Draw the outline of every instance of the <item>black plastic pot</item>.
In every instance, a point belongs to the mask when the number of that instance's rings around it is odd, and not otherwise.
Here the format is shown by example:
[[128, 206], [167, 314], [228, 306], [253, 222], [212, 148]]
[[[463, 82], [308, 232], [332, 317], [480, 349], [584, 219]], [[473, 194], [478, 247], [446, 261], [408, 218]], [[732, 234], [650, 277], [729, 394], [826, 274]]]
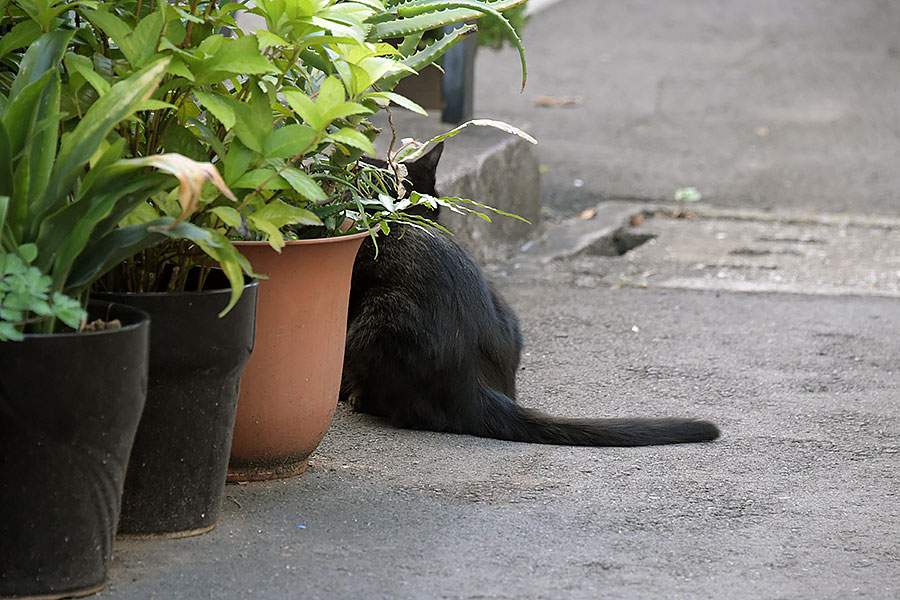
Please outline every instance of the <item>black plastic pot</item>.
[[254, 345], [257, 280], [247, 283], [236, 306], [221, 319], [217, 316], [229, 302], [230, 290], [224, 274], [217, 270], [211, 274], [203, 291], [135, 294], [94, 293], [94, 297], [130, 304], [147, 312], [152, 318], [149, 382], [146, 407], [138, 429], [125, 482], [119, 533], [143, 536], [183, 537], [202, 533], [213, 528], [220, 512], [231, 445], [240, 377]]
[[0, 597], [22, 596], [52, 598], [90, 593], [103, 587], [107, 579], [127, 462], [145, 399], [149, 341], [149, 319], [146, 314], [127, 306], [94, 302], [88, 307], [92, 318], [119, 319], [124, 327], [104, 331], [27, 336], [23, 342], [0, 342]]

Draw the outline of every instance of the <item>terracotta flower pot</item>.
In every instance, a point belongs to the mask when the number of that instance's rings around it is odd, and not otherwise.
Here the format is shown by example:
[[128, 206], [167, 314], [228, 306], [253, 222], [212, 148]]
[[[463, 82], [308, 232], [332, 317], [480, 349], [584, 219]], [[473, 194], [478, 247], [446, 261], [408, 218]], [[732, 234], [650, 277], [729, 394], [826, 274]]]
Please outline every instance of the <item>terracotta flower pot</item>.
[[361, 243], [368, 234], [362, 233], [341, 237], [289, 242], [279, 255], [265, 242], [238, 242], [239, 249], [252, 263], [254, 271], [270, 276], [259, 283], [256, 345], [242, 376], [228, 475], [228, 481], [264, 480], [298, 475], [306, 469], [308, 457], [316, 448], [330, 425], [339, 395], [345, 341], [350, 284], [354, 259]]

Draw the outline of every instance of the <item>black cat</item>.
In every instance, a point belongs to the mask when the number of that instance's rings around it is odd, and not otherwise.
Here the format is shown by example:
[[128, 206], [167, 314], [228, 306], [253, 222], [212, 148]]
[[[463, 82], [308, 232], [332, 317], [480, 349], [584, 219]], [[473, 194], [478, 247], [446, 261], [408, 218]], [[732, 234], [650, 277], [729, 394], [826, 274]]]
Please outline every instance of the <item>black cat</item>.
[[[515, 314], [487, 282], [471, 257], [451, 238], [439, 232], [428, 232], [412, 227], [394, 227], [389, 236], [378, 236], [378, 258], [371, 239], [364, 242], [354, 264], [341, 395], [355, 410], [383, 417], [397, 427], [457, 433], [522, 442], [594, 446], [631, 446], [708, 441], [719, 437], [718, 427], [707, 421], [677, 418], [577, 419], [552, 417], [515, 403], [515, 379], [523, 342]], [[415, 162], [408, 164], [408, 187], [435, 196], [435, 171], [442, 148], [441, 144]]]

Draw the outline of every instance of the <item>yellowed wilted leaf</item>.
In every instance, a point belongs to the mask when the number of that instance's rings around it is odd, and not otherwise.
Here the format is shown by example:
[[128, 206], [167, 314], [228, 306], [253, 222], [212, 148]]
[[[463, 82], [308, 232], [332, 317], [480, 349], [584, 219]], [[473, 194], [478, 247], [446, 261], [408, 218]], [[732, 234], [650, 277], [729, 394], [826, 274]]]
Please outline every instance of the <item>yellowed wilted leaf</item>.
[[134, 161], [174, 175], [179, 181], [179, 192], [178, 199], [183, 213], [168, 227], [170, 228], [187, 219], [195, 212], [201, 195], [203, 184], [207, 181], [211, 182], [221, 193], [234, 202], [238, 200], [227, 186], [214, 165], [208, 162], [198, 162], [177, 153], [165, 153], [137, 159]]

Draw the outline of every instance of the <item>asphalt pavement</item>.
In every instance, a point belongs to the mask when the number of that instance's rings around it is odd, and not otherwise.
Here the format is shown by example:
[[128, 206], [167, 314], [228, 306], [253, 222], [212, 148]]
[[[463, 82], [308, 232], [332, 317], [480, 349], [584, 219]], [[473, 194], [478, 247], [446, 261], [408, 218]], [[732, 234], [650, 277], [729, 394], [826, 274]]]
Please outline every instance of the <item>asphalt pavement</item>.
[[[562, 0], [539, 11], [524, 32], [530, 66], [527, 92], [518, 94], [516, 54], [479, 52], [475, 112], [523, 126], [537, 137], [544, 221], [510, 258], [484, 267], [521, 318], [526, 345], [519, 380], [520, 402], [565, 416], [697, 416], [717, 421], [724, 435], [715, 443], [629, 449], [552, 447], [397, 429], [340, 407], [306, 474], [288, 480], [228, 486], [220, 523], [209, 534], [180, 540], [119, 540], [109, 586], [97, 598], [487, 599], [900, 598], [900, 169], [900, 5], [889, 2], [685, 0], [677, 2]], [[676, 190], [690, 185], [704, 194], [701, 203], [679, 206], [671, 201]], [[449, 141], [445, 153], [465, 153], [464, 141]]]

